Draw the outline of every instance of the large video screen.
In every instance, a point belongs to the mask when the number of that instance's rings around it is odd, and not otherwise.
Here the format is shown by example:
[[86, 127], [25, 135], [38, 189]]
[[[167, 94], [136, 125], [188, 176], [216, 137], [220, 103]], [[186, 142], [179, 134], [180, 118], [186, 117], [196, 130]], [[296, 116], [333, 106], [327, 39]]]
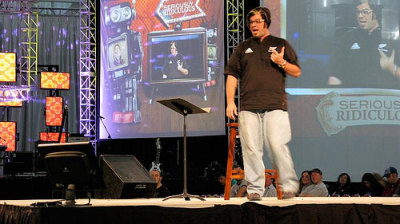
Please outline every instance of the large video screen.
[[343, 172], [349, 173], [353, 181], [360, 181], [363, 174], [367, 172], [383, 174], [385, 169], [390, 166], [400, 168], [400, 69], [399, 12], [400, 2], [396, 0], [376, 1], [370, 5], [368, 1], [328, 0], [312, 0], [308, 1], [286, 0], [277, 1], [265, 0], [260, 4], [273, 10], [271, 29], [274, 35], [285, 37], [296, 50], [302, 70], [302, 75], [299, 79], [287, 78], [287, 89], [293, 136], [290, 146], [297, 172], [318, 167], [323, 171], [325, 180], [336, 181], [339, 174]]
[[201, 108], [211, 108], [210, 113], [197, 115], [188, 115], [187, 120], [187, 136], [224, 135], [225, 131], [224, 77], [223, 73], [224, 63], [224, 2], [207, 0], [174, 0], [170, 1], [152, 0], [141, 0], [131, 1], [125, 0], [105, 1], [101, 0], [101, 32], [100, 103], [100, 115], [104, 125], [100, 125], [100, 138], [108, 138], [107, 128], [112, 138], [178, 137], [183, 135], [183, 116], [157, 102], [159, 100], [175, 98], [181, 98]]

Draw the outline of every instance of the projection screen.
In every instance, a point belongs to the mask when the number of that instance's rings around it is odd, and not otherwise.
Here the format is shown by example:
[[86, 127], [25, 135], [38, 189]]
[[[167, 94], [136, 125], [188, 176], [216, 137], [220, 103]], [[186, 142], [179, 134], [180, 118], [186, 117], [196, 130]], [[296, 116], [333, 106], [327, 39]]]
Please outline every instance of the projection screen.
[[159, 100], [175, 98], [181, 98], [201, 108], [209, 108], [210, 112], [204, 115], [187, 115], [187, 136], [225, 135], [224, 96], [224, 78], [223, 74], [224, 62], [224, 1], [198, 0], [122, 0], [106, 1], [102, 0], [100, 5], [101, 55], [100, 80], [100, 115], [99, 136], [103, 139], [108, 137], [107, 129], [113, 139], [126, 138], [174, 137], [183, 135], [183, 116], [157, 102]]
[[[339, 174], [343, 172], [349, 173], [353, 181], [360, 181], [363, 174], [367, 172], [383, 174], [385, 169], [390, 166], [400, 168], [400, 70], [395, 71], [400, 64], [399, 21], [399, 13], [400, 3], [396, 0], [376, 1], [371, 9], [364, 6], [358, 7], [357, 1], [339, 0], [318, 0], [302, 1], [292, 0], [270, 1], [261, 1], [261, 5], [269, 7], [273, 12], [271, 28], [273, 34], [288, 39], [297, 52], [302, 70], [302, 75], [299, 79], [287, 78], [287, 89], [293, 137], [290, 146], [298, 175], [303, 171], [317, 167], [322, 170], [325, 180], [336, 181]], [[370, 15], [371, 21], [366, 20], [365, 15]]]

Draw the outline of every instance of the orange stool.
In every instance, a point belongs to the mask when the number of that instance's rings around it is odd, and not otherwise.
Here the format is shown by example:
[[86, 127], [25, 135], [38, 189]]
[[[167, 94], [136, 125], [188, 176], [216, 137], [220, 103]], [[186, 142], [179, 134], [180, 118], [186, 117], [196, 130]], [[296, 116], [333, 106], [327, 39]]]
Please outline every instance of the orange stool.
[[[238, 123], [229, 123], [226, 125], [230, 128], [229, 132], [230, 134], [229, 138], [228, 155], [226, 173], [225, 190], [224, 194], [224, 198], [225, 200], [229, 200], [230, 198], [231, 186], [231, 180], [234, 179], [244, 179], [244, 171], [242, 170], [233, 170], [234, 151], [235, 145], [235, 140], [237, 133]], [[282, 199], [282, 191], [280, 187], [279, 186], [279, 175], [276, 169], [266, 169], [265, 172], [265, 177], [271, 178], [275, 180], [277, 193], [277, 197], [278, 199]]]

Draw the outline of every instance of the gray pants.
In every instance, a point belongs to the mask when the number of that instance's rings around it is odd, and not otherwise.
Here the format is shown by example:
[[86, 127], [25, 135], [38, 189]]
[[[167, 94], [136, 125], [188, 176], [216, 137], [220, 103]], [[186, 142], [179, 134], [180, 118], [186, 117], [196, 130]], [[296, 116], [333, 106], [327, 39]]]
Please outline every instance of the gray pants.
[[287, 145], [291, 138], [291, 134], [290, 123], [287, 111], [279, 110], [274, 110], [269, 112], [257, 113], [246, 111], [239, 112], [239, 132], [243, 155], [245, 178], [248, 183], [247, 189], [247, 193], [257, 193], [263, 196], [265, 181], [265, 166], [263, 160], [263, 149], [266, 147], [270, 161], [275, 165], [280, 177], [280, 186], [283, 191], [288, 192], [297, 192], [299, 185], [290, 151]]

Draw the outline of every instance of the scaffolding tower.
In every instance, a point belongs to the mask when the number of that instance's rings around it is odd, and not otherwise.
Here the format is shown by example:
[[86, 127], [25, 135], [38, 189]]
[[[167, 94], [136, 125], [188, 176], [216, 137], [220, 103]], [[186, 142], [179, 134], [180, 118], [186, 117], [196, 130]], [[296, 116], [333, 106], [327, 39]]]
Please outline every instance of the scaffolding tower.
[[[228, 61], [237, 45], [245, 39], [245, 31], [244, 4], [244, 0], [227, 0], [226, 5], [226, 39], [227, 43], [226, 48], [226, 58]], [[235, 142], [234, 158], [241, 153], [240, 146], [240, 142], [237, 134], [234, 138], [236, 143]], [[235, 102], [238, 106], [238, 110], [240, 110], [240, 103], [239, 105], [240, 98], [238, 93], [240, 90], [240, 86], [238, 83], [238, 87], [235, 96]], [[231, 133], [230, 126], [228, 129], [228, 146], [230, 143]], [[236, 128], [238, 127], [232, 124], [232, 128]], [[232, 123], [230, 119], [228, 119], [228, 123]]]
[[90, 139], [94, 140], [96, 136], [96, 71], [97, 73], [96, 64], [96, 0], [80, 0], [80, 133], [84, 133], [85, 136], [90, 137]]
[[227, 0], [226, 5], [226, 31], [227, 43], [226, 54], [226, 58], [229, 59], [235, 48], [240, 42], [244, 41], [245, 37], [245, 29], [244, 6], [244, 0]]

